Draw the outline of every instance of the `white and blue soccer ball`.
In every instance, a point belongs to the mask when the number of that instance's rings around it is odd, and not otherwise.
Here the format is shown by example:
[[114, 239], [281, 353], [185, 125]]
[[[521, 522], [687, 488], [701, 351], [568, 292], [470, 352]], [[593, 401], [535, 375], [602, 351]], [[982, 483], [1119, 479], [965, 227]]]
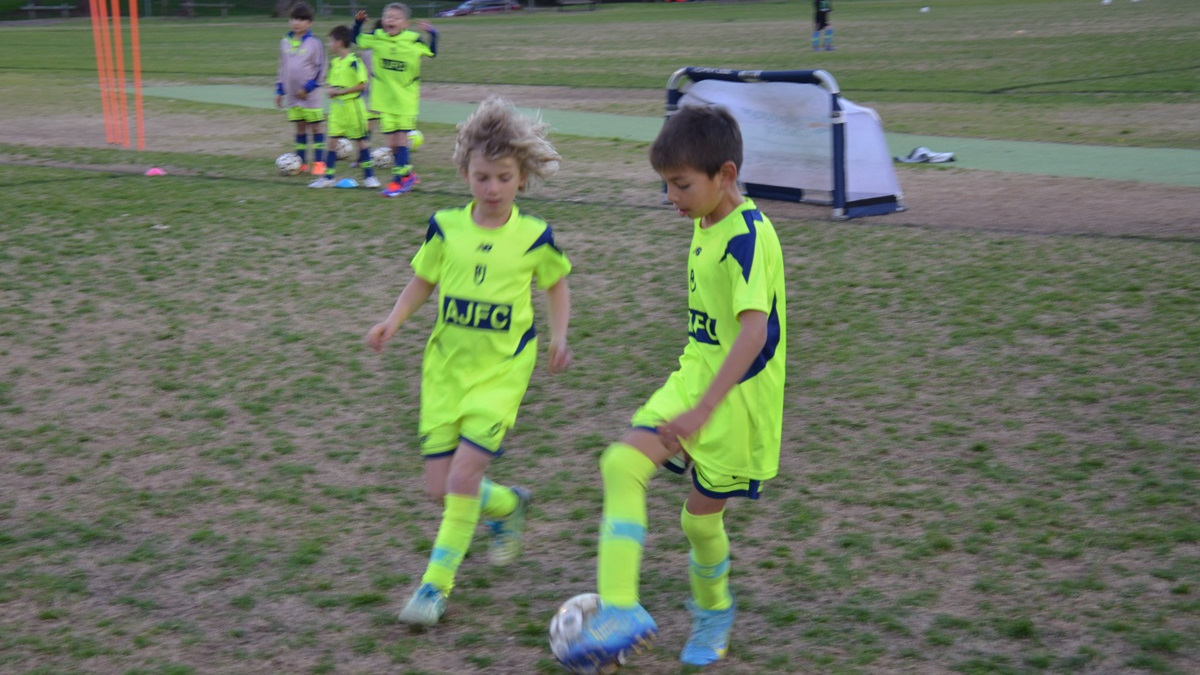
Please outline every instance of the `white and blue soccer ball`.
[[299, 155], [294, 153], [286, 153], [278, 157], [275, 163], [276, 168], [279, 174], [283, 176], [292, 176], [298, 174], [302, 167], [303, 163]]
[[414, 151], [419, 148], [424, 144], [424, 134], [420, 131], [415, 129], [408, 132], [407, 133], [409, 149]]
[[[561, 664], [574, 645], [582, 639], [589, 621], [600, 610], [600, 596], [595, 593], [584, 593], [570, 598], [559, 607], [551, 621], [549, 629], [549, 642], [552, 653]], [[612, 675], [625, 663], [622, 657], [611, 662], [599, 664], [589, 664], [572, 667], [564, 665], [568, 671], [577, 675]]]
[[346, 138], [340, 138], [336, 140], [334, 151], [339, 160], [348, 160], [354, 158], [357, 154], [357, 143]]
[[390, 169], [394, 164], [394, 156], [391, 149], [387, 147], [377, 147], [372, 150], [371, 154], [372, 164], [375, 169]]

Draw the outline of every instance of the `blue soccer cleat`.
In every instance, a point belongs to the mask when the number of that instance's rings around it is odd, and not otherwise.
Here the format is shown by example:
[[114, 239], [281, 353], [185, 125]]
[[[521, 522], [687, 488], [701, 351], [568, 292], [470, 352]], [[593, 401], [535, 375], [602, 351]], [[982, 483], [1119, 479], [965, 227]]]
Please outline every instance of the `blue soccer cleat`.
[[573, 672], [600, 672], [605, 666], [622, 664], [628, 655], [641, 653], [649, 648], [658, 631], [655, 622], [640, 604], [627, 609], [602, 604], [599, 610], [586, 621], [582, 632], [559, 660], [565, 667]]
[[415, 592], [404, 609], [396, 616], [400, 622], [412, 625], [427, 626], [436, 625], [446, 610], [447, 604], [447, 596], [430, 583], [423, 583]]
[[513, 487], [519, 501], [513, 512], [504, 518], [486, 522], [492, 534], [489, 545], [489, 560], [493, 566], [506, 566], [512, 564], [520, 557], [523, 546], [523, 536], [525, 528], [525, 517], [531, 501], [531, 492], [523, 487]]
[[420, 182], [420, 179], [414, 171], [396, 178], [381, 191], [382, 196], [393, 197], [410, 192], [414, 186]]
[[727, 651], [729, 635], [736, 615], [736, 607], [732, 605], [724, 610], [705, 610], [698, 607], [690, 599], [687, 604], [693, 620], [691, 634], [680, 656], [682, 662], [689, 665], [701, 666], [710, 664], [724, 657]]

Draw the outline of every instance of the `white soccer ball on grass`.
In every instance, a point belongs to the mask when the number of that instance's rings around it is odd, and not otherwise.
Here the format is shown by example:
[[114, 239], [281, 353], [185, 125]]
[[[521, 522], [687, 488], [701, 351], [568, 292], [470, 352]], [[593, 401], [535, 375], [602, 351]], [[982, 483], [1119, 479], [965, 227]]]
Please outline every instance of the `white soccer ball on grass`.
[[301, 159], [297, 153], [285, 153], [277, 158], [275, 165], [278, 173], [283, 176], [292, 176], [299, 173], [303, 164]]
[[335, 144], [335, 151], [336, 155], [339, 160], [348, 160], [354, 158], [357, 154], [357, 144], [349, 139], [345, 138], [338, 138]]
[[372, 163], [375, 169], [388, 169], [392, 167], [394, 163], [394, 156], [391, 149], [387, 147], [377, 147], [372, 150], [371, 155]]
[[[564, 602], [555, 613], [549, 628], [549, 643], [553, 654], [561, 664], [573, 645], [581, 639], [592, 616], [600, 610], [600, 599], [597, 593], [584, 593], [573, 597]], [[614, 662], [598, 664], [590, 664], [573, 668], [568, 667], [569, 671], [578, 675], [612, 675], [624, 664], [624, 659], [619, 657]]]

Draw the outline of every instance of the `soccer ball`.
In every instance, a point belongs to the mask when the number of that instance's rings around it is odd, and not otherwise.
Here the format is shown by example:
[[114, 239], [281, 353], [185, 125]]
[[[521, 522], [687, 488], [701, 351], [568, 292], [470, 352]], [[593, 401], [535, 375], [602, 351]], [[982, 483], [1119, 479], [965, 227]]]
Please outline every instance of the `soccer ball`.
[[348, 160], [354, 157], [357, 152], [357, 144], [346, 138], [338, 138], [335, 144], [335, 151], [336, 155], [339, 160]]
[[[600, 609], [600, 599], [597, 593], [586, 593], [572, 597], [562, 604], [556, 612], [549, 626], [549, 641], [552, 653], [561, 663], [573, 644], [579, 640], [591, 618]], [[592, 664], [577, 666], [567, 670], [578, 675], [612, 675], [624, 664], [624, 653], [617, 660], [603, 664]]]
[[292, 176], [300, 173], [303, 162], [297, 153], [285, 153], [277, 158], [275, 165], [279, 174], [283, 176]]
[[410, 150], [415, 150], [419, 148], [423, 145], [424, 141], [423, 133], [415, 129], [407, 132], [407, 134]]
[[394, 163], [394, 156], [390, 148], [386, 147], [379, 147], [372, 150], [371, 155], [372, 162], [375, 169], [388, 169], [392, 167]]

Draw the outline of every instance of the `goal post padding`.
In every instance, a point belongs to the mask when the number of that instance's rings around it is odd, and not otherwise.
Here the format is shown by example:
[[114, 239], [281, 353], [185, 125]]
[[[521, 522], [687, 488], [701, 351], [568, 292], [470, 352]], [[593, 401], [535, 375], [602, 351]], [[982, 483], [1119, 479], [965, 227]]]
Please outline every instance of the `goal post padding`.
[[841, 219], [885, 214], [904, 210], [901, 192], [878, 115], [871, 109], [841, 98], [835, 79], [826, 71], [759, 71], [688, 67], [676, 71], [668, 81], [666, 113], [668, 118], [682, 105], [720, 105], [729, 109], [739, 123], [743, 135], [744, 155], [741, 178], [747, 196], [831, 205], [834, 218]]

